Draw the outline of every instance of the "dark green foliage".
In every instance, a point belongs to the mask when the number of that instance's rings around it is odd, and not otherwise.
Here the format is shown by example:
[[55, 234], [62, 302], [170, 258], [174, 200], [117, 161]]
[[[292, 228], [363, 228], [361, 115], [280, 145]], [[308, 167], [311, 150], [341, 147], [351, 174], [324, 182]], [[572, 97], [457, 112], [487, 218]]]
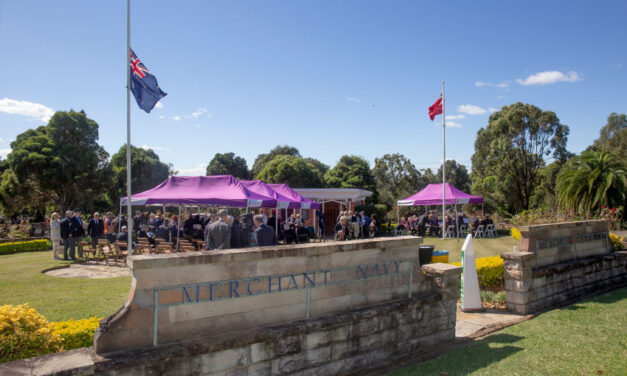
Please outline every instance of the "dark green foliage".
[[259, 154], [255, 160], [253, 165], [251, 169], [251, 175], [253, 178], [260, 179], [259, 174], [264, 169], [265, 165], [279, 155], [286, 155], [296, 157], [301, 157], [299, 151], [294, 147], [286, 145], [279, 145], [274, 148], [268, 153], [264, 154]]
[[475, 143], [475, 152], [472, 157], [473, 170], [471, 176], [473, 182], [472, 193], [484, 196], [495, 203], [499, 211], [506, 214], [512, 214], [529, 208], [534, 191], [537, 187], [540, 168], [545, 167], [545, 157], [565, 161], [569, 155], [566, 149], [567, 137], [569, 133], [568, 126], [561, 124], [557, 116], [552, 111], [544, 111], [530, 104], [516, 103], [505, 107], [490, 116], [488, 126], [479, 130]]
[[[465, 166], [457, 163], [455, 160], [446, 160], [446, 182], [450, 184], [456, 188], [464, 192], [470, 192], [471, 185], [472, 183], [469, 176], [468, 172]], [[442, 183], [442, 166], [440, 166], [435, 177], [435, 183]]]
[[216, 153], [215, 155], [208, 165], [206, 171], [206, 176], [217, 175], [231, 175], [239, 179], [246, 180], [250, 178], [250, 173], [245, 159], [230, 152], [228, 153]]
[[608, 117], [607, 123], [600, 131], [600, 136], [587, 150], [604, 151], [613, 154], [624, 163], [627, 163], [627, 116], [624, 114], [611, 113]]
[[17, 136], [15, 141], [11, 143], [12, 151], [7, 158], [7, 168], [4, 172], [1, 187], [5, 211], [16, 213], [20, 209], [7, 199], [17, 193], [21, 200], [27, 200], [32, 211], [45, 211], [46, 206], [52, 205], [61, 210], [77, 206], [88, 207], [93, 206], [94, 199], [100, 197], [106, 189], [106, 184], [110, 175], [107, 152], [98, 144], [98, 124], [87, 117], [83, 111], [78, 112], [72, 111], [66, 112], [56, 112], [47, 125], [29, 130]]
[[295, 188], [302, 188], [323, 187], [323, 182], [322, 177], [317, 169], [311, 164], [307, 162], [301, 156], [283, 155], [278, 155], [266, 164], [262, 170], [257, 174], [257, 178], [267, 183], [283, 183]]
[[386, 154], [380, 158], [376, 158], [372, 173], [376, 181], [376, 186], [379, 193], [380, 202], [386, 205], [388, 211], [395, 207], [397, 201], [406, 197], [424, 188], [428, 183], [422, 176], [409, 159], [405, 158], [402, 154], [397, 153], [395, 154]]
[[324, 180], [327, 187], [338, 188], [358, 188], [367, 190], [373, 192], [373, 195], [367, 199], [367, 203], [374, 203], [378, 202], [378, 193], [374, 176], [372, 174], [368, 162], [361, 157], [352, 155], [345, 155], [340, 158], [337, 164], [324, 175]]
[[589, 150], [570, 160], [560, 172], [557, 178], [557, 185], [559, 204], [562, 208], [574, 209], [588, 213], [594, 212], [605, 206], [612, 208], [617, 208], [625, 205], [627, 190], [627, 172], [625, 164], [614, 155], [606, 152], [600, 152]]
[[[132, 179], [131, 183], [132, 193], [138, 193], [152, 188], [165, 180], [173, 173], [171, 165], [161, 162], [157, 154], [151, 149], [147, 150], [135, 147], [131, 145], [131, 159]], [[126, 172], [126, 143], [119, 150], [111, 159], [111, 165], [113, 172], [112, 186], [109, 192], [109, 196], [113, 205], [117, 208], [120, 198], [127, 195], [126, 186], [127, 179]]]

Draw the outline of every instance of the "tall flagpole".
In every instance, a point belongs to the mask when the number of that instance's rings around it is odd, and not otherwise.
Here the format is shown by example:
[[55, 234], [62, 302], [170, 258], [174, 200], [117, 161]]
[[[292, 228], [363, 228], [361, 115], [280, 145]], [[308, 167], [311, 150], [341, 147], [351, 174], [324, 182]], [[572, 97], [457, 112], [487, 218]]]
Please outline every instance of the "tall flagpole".
[[127, 249], [129, 257], [132, 253], [132, 245], [133, 221], [131, 209], [132, 208], [131, 201], [131, 138], [130, 115], [130, 105], [131, 101], [130, 96], [130, 77], [131, 79], [130, 66], [130, 0], [127, 0], [127, 34], [126, 57], [126, 65], [125, 69], [127, 73], [127, 145], [126, 155], [127, 163], [127, 216], [128, 238]]
[[443, 79], [442, 84], [442, 138], [443, 154], [442, 175], [442, 179], [443, 183], [442, 186], [443, 190], [442, 209], [442, 238], [444, 239], [446, 230], [445, 215], [446, 188], [445, 165], [446, 161], [445, 146], [445, 87], [445, 83]]

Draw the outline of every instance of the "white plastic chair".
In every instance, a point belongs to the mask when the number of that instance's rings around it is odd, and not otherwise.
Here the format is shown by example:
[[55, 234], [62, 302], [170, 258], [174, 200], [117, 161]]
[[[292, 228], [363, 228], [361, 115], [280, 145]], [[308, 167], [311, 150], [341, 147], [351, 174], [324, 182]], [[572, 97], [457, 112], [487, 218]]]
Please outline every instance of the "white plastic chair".
[[455, 236], [455, 226], [451, 225], [449, 225], [445, 233], [445, 238], [454, 238]]
[[485, 230], [485, 236], [488, 237], [493, 238], [496, 236], [495, 232], [495, 228], [494, 224], [487, 224]]
[[474, 234], [474, 238], [481, 238], [485, 237], [484, 229], [484, 225], [479, 225], [475, 231]]
[[464, 224], [459, 227], [459, 236], [461, 237], [465, 237], [467, 232], [467, 226], [468, 225]]

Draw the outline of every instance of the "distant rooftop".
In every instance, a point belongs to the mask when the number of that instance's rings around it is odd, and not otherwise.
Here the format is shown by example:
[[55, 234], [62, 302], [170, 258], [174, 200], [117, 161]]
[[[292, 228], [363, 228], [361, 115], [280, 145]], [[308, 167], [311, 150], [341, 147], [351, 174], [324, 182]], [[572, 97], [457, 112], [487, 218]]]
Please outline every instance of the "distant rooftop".
[[372, 195], [372, 192], [363, 189], [353, 188], [292, 188], [305, 198], [316, 201], [346, 201], [344, 200], [359, 201], [364, 200]]

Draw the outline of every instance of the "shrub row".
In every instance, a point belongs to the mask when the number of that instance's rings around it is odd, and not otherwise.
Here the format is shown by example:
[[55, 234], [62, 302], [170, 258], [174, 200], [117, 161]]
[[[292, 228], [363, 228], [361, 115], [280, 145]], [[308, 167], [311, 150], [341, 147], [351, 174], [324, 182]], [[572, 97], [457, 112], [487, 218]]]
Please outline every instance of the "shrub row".
[[48, 250], [48, 239], [38, 239], [36, 240], [27, 241], [4, 243], [0, 244], [0, 255], [13, 254], [13, 253], [24, 252], [43, 251]]
[[98, 326], [99, 319], [94, 317], [87, 319], [50, 323], [34, 309], [25, 304], [15, 306], [11, 305], [0, 306], [0, 362], [12, 361], [56, 352], [92, 346], [94, 333]]
[[[489, 257], [479, 258], [475, 260], [480, 288], [485, 288], [502, 286], [504, 282], [504, 278], [503, 259], [499, 256], [495, 256], [493, 257]], [[461, 262], [455, 262], [453, 265], [461, 266]]]

